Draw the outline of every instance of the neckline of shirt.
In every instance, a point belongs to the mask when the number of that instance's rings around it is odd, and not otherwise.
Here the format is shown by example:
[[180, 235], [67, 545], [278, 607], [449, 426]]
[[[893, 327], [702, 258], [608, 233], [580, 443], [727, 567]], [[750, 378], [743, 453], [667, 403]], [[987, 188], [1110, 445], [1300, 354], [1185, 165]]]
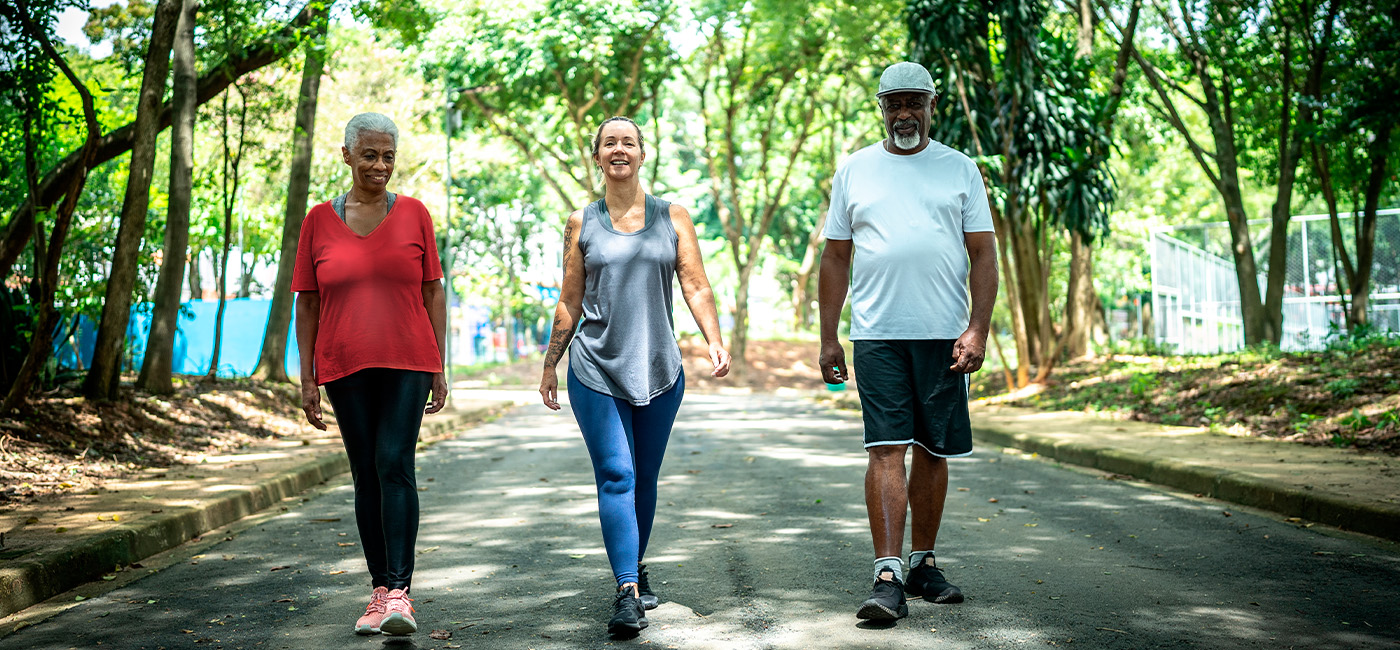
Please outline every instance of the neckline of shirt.
[[644, 194], [644, 225], [636, 231], [626, 232], [618, 230], [613, 226], [605, 198], [599, 199], [599, 220], [602, 226], [611, 233], [622, 236], [634, 236], [639, 235], [649, 230], [658, 219], [654, 218], [653, 214], [655, 207], [655, 198], [649, 194]]
[[[368, 239], [380, 231], [386, 222], [395, 214], [395, 209], [403, 202], [398, 200], [401, 196], [394, 194], [394, 200], [389, 202], [388, 209], [384, 217], [369, 233], [362, 235], [358, 233], [348, 225], [348, 220], [341, 218], [337, 212], [337, 221], [352, 235], [359, 239], [363, 240]], [[332, 207], [333, 214], [335, 211], [333, 205]]]

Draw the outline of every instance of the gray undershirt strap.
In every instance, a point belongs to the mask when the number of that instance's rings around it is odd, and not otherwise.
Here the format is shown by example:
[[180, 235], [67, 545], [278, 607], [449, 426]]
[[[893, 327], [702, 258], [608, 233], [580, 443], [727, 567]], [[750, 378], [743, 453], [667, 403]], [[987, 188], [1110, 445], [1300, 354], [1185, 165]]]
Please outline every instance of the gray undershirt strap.
[[[345, 208], [348, 196], [348, 193], [334, 198], [331, 203], [334, 211], [338, 215], [342, 222], [346, 222], [346, 217]], [[387, 199], [386, 216], [392, 209], [397, 197], [395, 193], [391, 192], [387, 192]]]

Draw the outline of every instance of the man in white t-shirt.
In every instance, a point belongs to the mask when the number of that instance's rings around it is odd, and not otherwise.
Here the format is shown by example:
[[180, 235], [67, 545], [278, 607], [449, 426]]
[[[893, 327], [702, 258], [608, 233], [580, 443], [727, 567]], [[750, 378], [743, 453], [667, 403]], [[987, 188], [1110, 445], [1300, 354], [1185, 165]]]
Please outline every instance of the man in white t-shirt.
[[[934, 549], [948, 486], [948, 458], [970, 455], [972, 447], [967, 400], [967, 374], [981, 368], [997, 286], [995, 236], [983, 181], [976, 164], [965, 155], [928, 138], [936, 91], [930, 73], [918, 63], [902, 62], [885, 69], [877, 92], [888, 138], [859, 151], [841, 164], [834, 177], [819, 278], [821, 341], [820, 366], [827, 384], [842, 383], [849, 377], [837, 329], [854, 269], [851, 331], [869, 462], [865, 483], [866, 501], [876, 556], [873, 592], [856, 613], [860, 619], [892, 620], [908, 615], [905, 593], [937, 603], [961, 603], [964, 597], [935, 564]], [[906, 578], [901, 559], [906, 511], [912, 507], [912, 551]], [[912, 445], [914, 459], [906, 481], [904, 458]]]

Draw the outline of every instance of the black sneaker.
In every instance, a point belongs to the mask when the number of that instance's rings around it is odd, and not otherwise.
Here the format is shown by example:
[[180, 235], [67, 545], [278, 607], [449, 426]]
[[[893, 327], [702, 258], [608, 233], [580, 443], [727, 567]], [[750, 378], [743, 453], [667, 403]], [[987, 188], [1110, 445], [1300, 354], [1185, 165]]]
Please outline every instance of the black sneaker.
[[936, 567], [932, 556], [926, 556], [923, 562], [911, 569], [907, 577], [908, 583], [903, 589], [909, 596], [920, 597], [929, 602], [940, 604], [949, 604], [960, 603], [964, 601], [964, 596], [958, 587], [948, 582], [940, 569]]
[[871, 597], [864, 602], [856, 614], [858, 618], [868, 620], [894, 620], [908, 616], [908, 609], [905, 596], [904, 588], [898, 577], [892, 571], [884, 571], [874, 583]]
[[615, 637], [630, 638], [637, 636], [641, 630], [648, 626], [648, 622], [645, 616], [645, 610], [640, 599], [635, 596], [632, 590], [629, 588], [618, 591], [614, 601], [614, 613], [608, 624], [609, 633]]
[[659, 598], [650, 588], [645, 564], [638, 564], [638, 589], [639, 597], [644, 609], [648, 610], [655, 609], [659, 604]]

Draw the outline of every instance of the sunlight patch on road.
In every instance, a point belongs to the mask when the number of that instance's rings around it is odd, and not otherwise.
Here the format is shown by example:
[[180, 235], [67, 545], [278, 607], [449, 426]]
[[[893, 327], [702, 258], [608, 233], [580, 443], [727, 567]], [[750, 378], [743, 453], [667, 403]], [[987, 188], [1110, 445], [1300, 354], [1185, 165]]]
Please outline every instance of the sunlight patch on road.
[[818, 453], [809, 448], [779, 448], [753, 452], [757, 456], [778, 460], [795, 462], [804, 467], [853, 467], [864, 466], [868, 463], [865, 456], [856, 456]]

